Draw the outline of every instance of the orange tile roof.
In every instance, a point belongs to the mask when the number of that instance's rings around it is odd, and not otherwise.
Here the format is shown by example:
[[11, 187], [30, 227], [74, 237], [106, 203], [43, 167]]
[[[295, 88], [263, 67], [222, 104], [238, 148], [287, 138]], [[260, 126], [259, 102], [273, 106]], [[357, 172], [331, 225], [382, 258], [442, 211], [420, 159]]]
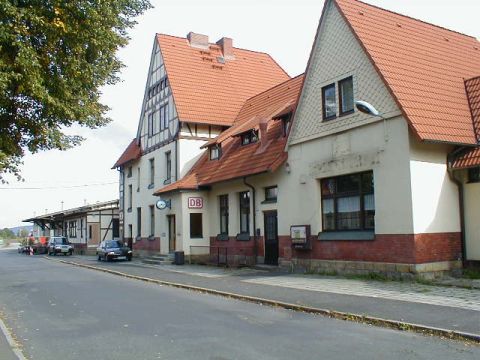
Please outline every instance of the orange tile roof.
[[369, 56], [408, 120], [413, 130], [422, 140], [426, 140], [467, 144], [476, 144], [476, 138], [473, 130], [471, 117], [463, 80], [480, 75], [480, 43], [474, 38], [355, 0], [334, 0], [338, 7]]
[[[206, 151], [189, 172], [182, 180], [156, 191], [154, 195], [160, 195], [167, 192], [184, 189], [191, 189], [195, 187], [207, 186], [219, 182], [276, 170], [287, 160], [287, 154], [284, 150], [287, 138], [283, 134], [282, 121], [272, 119], [280, 112], [285, 113], [285, 109], [295, 103], [299, 94], [304, 79], [302, 74], [255, 96], [246, 101], [235, 120], [235, 125], [220, 135], [216, 140], [222, 145], [222, 157], [218, 160], [209, 160], [208, 151]], [[239, 129], [247, 130], [258, 127], [261, 123], [266, 124], [266, 136], [256, 143], [242, 146], [238, 137]]]
[[465, 80], [465, 88], [467, 93], [468, 101], [470, 106], [471, 114], [473, 121], [474, 128], [476, 135], [478, 141], [480, 141], [480, 76], [471, 79]]
[[478, 147], [470, 150], [456, 158], [453, 162], [451, 166], [454, 169], [464, 169], [473, 167], [480, 166], [480, 148]]
[[133, 139], [132, 141], [125, 150], [112, 168], [113, 169], [124, 165], [129, 162], [137, 159], [141, 157], [142, 153], [141, 149], [138, 145], [136, 139]]
[[216, 44], [209, 44], [209, 48], [204, 50], [192, 47], [187, 39], [161, 34], [156, 34], [159, 44], [180, 120], [184, 122], [201, 123], [226, 126], [232, 125], [239, 110], [247, 99], [280, 83], [289, 79], [288, 75], [268, 54], [241, 49], [233, 48], [234, 59], [226, 59], [225, 64], [216, 60], [223, 55], [220, 46]]

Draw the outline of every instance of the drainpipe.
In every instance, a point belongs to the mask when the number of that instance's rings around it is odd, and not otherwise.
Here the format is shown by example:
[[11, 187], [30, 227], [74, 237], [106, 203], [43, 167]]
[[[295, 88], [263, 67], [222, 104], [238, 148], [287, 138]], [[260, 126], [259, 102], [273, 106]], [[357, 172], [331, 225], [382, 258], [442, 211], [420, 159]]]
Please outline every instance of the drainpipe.
[[256, 220], [256, 191], [254, 186], [248, 183], [247, 183], [246, 179], [248, 178], [244, 177], [243, 180], [244, 184], [249, 187], [252, 191], [253, 211], [253, 217], [254, 247], [254, 263], [256, 266], [257, 260], [258, 250], [257, 245], [257, 241]]
[[459, 197], [460, 224], [461, 228], [461, 242], [462, 260], [462, 264], [464, 268], [467, 260], [466, 257], [466, 248], [465, 225], [465, 219], [464, 196], [464, 184], [462, 180], [457, 178], [453, 170], [450, 165], [451, 165], [453, 160], [456, 155], [465, 149], [461, 147], [455, 150], [447, 156], [447, 171], [451, 180], [457, 185]]

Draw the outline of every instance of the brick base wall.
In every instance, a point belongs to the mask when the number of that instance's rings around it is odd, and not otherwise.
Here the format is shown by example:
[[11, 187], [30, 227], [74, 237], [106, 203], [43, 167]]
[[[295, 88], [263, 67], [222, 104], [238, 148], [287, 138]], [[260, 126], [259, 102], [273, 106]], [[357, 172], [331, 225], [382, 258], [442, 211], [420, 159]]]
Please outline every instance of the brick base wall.
[[461, 259], [461, 238], [460, 233], [434, 233], [430, 234], [382, 234], [376, 235], [374, 240], [364, 241], [343, 241], [339, 240], [333, 241], [319, 241], [315, 235], [311, 237], [312, 250], [292, 250], [290, 236], [279, 236], [279, 257], [284, 260], [299, 259], [334, 260], [357, 261], [418, 264], [429, 262], [452, 261]]
[[[237, 237], [229, 237], [228, 240], [217, 240], [217, 236], [213, 237], [210, 237], [210, 251], [209, 262], [223, 264], [230, 266], [252, 265], [256, 264], [255, 259], [254, 238], [252, 237], [247, 241], [240, 241], [235, 238]], [[257, 237], [257, 250], [258, 248], [257, 256], [263, 256], [263, 237]]]
[[136, 251], [139, 255], [156, 254], [160, 253], [160, 237], [156, 237], [152, 239], [146, 238], [142, 238], [133, 243], [133, 250], [135, 256]]

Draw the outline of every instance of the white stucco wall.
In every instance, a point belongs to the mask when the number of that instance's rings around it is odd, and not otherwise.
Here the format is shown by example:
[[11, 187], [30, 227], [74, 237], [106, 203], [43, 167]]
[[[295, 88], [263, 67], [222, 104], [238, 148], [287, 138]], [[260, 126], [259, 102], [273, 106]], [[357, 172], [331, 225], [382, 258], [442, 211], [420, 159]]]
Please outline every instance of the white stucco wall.
[[464, 188], [465, 225], [466, 249], [466, 256], [467, 260], [473, 260], [480, 261], [480, 188], [480, 183], [465, 183]]
[[447, 169], [446, 161], [448, 152], [452, 149], [449, 145], [437, 144], [421, 143], [411, 135], [410, 142], [410, 165], [412, 196], [412, 206], [414, 233], [430, 233], [453, 232], [460, 232], [460, 218], [458, 192], [458, 187], [450, 178]]

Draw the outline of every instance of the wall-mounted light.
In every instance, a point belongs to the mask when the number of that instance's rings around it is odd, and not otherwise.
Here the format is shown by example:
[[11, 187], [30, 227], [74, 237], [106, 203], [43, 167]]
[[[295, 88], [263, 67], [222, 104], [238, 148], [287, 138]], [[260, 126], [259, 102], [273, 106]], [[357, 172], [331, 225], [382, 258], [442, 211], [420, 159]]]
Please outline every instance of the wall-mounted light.
[[373, 116], [377, 116], [383, 119], [384, 125], [384, 133], [385, 141], [389, 140], [388, 132], [386, 122], [386, 118], [371, 104], [365, 101], [359, 100], [360, 101], [355, 101], [355, 105], [358, 110], [363, 113]]

